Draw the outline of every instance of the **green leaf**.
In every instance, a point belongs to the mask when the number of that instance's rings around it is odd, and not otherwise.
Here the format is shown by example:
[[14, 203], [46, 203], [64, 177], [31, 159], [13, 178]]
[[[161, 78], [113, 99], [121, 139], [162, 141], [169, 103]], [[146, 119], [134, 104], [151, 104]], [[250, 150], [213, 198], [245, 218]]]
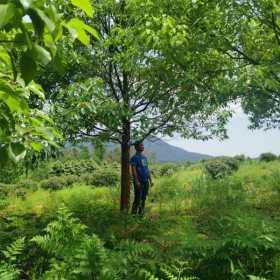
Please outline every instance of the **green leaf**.
[[86, 12], [86, 13], [89, 17], [93, 17], [93, 13], [94, 11], [92, 6], [89, 0], [71, 0], [71, 3], [82, 10]]
[[25, 52], [21, 57], [20, 66], [22, 76], [26, 84], [28, 84], [34, 77], [36, 73], [37, 69], [37, 65], [33, 57], [29, 52]]
[[28, 14], [30, 17], [32, 21], [33, 26], [38, 37], [41, 38], [44, 32], [44, 28], [45, 24], [41, 17], [38, 14], [36, 10], [32, 9], [31, 8], [28, 12]]
[[8, 148], [8, 154], [10, 159], [15, 163], [17, 163], [24, 158], [26, 154], [26, 150], [24, 145], [20, 143], [11, 143]]
[[52, 125], [54, 125], [54, 121], [45, 113], [42, 111], [37, 110], [36, 112], [36, 116], [42, 120]]
[[82, 21], [76, 18], [72, 18], [67, 24], [69, 31], [74, 38], [76, 38], [73, 36], [77, 36], [78, 40], [80, 40], [84, 45], [88, 45], [90, 43], [90, 39], [85, 30], [97, 38], [98, 38], [98, 35], [95, 29], [86, 24]]
[[13, 17], [15, 16], [16, 12], [16, 8], [14, 4], [10, 3], [8, 4], [4, 4], [0, 5], [0, 28], [3, 28], [6, 24], [10, 22]]
[[0, 91], [1, 91], [9, 93], [13, 93], [14, 91], [13, 87], [6, 81], [4, 80], [0, 80]]
[[24, 113], [26, 113], [28, 110], [28, 106], [26, 102], [19, 96], [13, 93], [0, 91], [0, 99], [3, 100], [4, 104], [5, 102], [9, 108], [11, 112]]
[[43, 88], [38, 84], [33, 81], [28, 85], [27, 89], [28, 89], [38, 96], [40, 99], [45, 100], [45, 97]]
[[1, 80], [0, 81], [0, 99], [8, 106], [10, 111], [13, 112], [26, 113], [28, 108], [27, 104], [24, 99], [23, 96], [16, 92], [14, 90], [10, 85], [10, 84], [5, 81]]
[[34, 150], [39, 152], [40, 151], [43, 149], [44, 145], [40, 143], [36, 142], [32, 142], [31, 144], [30, 142], [30, 145]]
[[46, 26], [51, 33], [53, 33], [54, 32], [56, 27], [54, 22], [41, 10], [40, 9], [36, 9], [37, 12], [39, 16], [44, 22], [46, 25]]
[[40, 46], [37, 44], [35, 44], [32, 50], [32, 52], [34, 55], [36, 61], [37, 61], [41, 64], [45, 66], [46, 65], [50, 62], [52, 58], [50, 52], [49, 52], [44, 48]]
[[10, 65], [11, 61], [10, 62], [10, 57], [8, 53], [5, 49], [0, 49], [0, 61], [1, 61], [8, 66]]
[[83, 26], [85, 30], [95, 37], [97, 39], [99, 39], [99, 36], [96, 30], [90, 26], [86, 24], [83, 25], [85, 26]]
[[1, 143], [0, 145], [0, 167], [2, 167], [6, 165], [9, 160], [8, 152], [7, 147], [8, 146], [1, 146]]

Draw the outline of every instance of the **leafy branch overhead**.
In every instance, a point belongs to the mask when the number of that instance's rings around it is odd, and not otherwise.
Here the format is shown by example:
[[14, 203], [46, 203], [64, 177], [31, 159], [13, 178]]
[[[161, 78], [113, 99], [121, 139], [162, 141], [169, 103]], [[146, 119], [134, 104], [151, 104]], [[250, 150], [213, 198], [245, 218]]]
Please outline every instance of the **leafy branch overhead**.
[[[0, 4], [0, 75], [1, 79], [0, 84], [0, 159], [3, 164], [9, 159], [16, 162], [24, 157], [28, 148], [39, 152], [45, 145], [56, 145], [55, 140], [62, 137], [54, 127], [53, 121], [41, 110], [36, 109], [30, 106], [30, 99], [33, 98], [44, 101], [46, 97], [41, 86], [34, 81], [35, 76], [40, 68], [44, 67], [52, 61], [57, 60], [57, 42], [63, 38], [66, 30], [71, 36], [73, 40], [78, 39], [84, 44], [89, 44], [91, 35], [96, 39], [99, 37], [95, 30], [76, 17], [67, 20], [57, 11], [54, 1], [40, 1], [21, 0], [17, 1], [5, 1]], [[78, 1], [72, 0], [72, 4], [89, 17], [93, 17], [93, 8], [88, 0]]]
[[[94, 19], [89, 19], [88, 24], [96, 28], [100, 36], [100, 40], [92, 47], [85, 49], [80, 47], [70, 51], [67, 44], [61, 46], [60, 50], [65, 61], [65, 74], [60, 79], [55, 79], [51, 88], [53, 74], [43, 73], [44, 85], [50, 89], [51, 102], [54, 106], [54, 115], [66, 137], [75, 140], [85, 137], [99, 137], [121, 143], [125, 130], [125, 122], [130, 124], [130, 135], [131, 139], [144, 138], [160, 134], [171, 134], [175, 131], [180, 132], [187, 137], [208, 138], [214, 135], [225, 136], [223, 126], [230, 115], [224, 108], [219, 107], [215, 93], [218, 89], [226, 66], [231, 67], [228, 57], [209, 48], [210, 38], [203, 38], [199, 33], [199, 28], [191, 30], [191, 25], [167, 7], [165, 0], [158, 7], [160, 12], [156, 9], [157, 3], [152, 1], [146, 3], [142, 1], [94, 1], [95, 13]], [[199, 16], [198, 9], [190, 6], [184, 11], [195, 19]]]

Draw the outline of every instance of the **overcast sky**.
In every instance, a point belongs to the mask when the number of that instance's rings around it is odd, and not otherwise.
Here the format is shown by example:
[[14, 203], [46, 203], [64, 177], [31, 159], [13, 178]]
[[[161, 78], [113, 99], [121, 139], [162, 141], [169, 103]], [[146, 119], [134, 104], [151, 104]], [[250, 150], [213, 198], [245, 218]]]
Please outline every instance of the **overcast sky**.
[[213, 140], [208, 141], [186, 140], [179, 137], [169, 138], [163, 138], [163, 140], [172, 145], [180, 147], [188, 151], [218, 156], [221, 155], [227, 155], [231, 156], [239, 154], [244, 154], [251, 157], [256, 157], [260, 154], [266, 152], [272, 152], [276, 154], [280, 154], [280, 130], [271, 130], [267, 131], [259, 130], [252, 131], [247, 128], [249, 123], [247, 116], [238, 109], [237, 112], [228, 125], [228, 133], [229, 139], [223, 141]]

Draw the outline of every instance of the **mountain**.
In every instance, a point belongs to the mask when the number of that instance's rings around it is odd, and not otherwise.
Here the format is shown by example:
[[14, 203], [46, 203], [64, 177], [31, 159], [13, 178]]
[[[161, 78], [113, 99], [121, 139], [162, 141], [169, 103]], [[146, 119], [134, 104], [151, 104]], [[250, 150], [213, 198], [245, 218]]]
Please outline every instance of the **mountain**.
[[187, 151], [181, 148], [176, 147], [167, 143], [164, 141], [160, 139], [156, 139], [156, 141], [144, 141], [145, 149], [152, 152], [154, 154], [156, 162], [176, 162], [185, 161], [196, 162], [205, 159], [209, 159], [213, 157], [211, 156]]
[[[169, 144], [162, 140], [157, 138], [151, 141], [149, 140], [144, 140], [145, 150], [149, 157], [153, 157], [156, 162], [178, 162], [185, 161], [196, 162], [205, 159], [209, 159], [213, 156], [198, 153], [190, 152], [185, 150], [181, 148], [179, 148]], [[117, 147], [119, 147], [115, 144], [109, 143], [107, 146], [107, 151], [112, 151]], [[90, 143], [85, 143], [81, 145], [87, 147], [90, 151], [93, 149], [93, 145]]]

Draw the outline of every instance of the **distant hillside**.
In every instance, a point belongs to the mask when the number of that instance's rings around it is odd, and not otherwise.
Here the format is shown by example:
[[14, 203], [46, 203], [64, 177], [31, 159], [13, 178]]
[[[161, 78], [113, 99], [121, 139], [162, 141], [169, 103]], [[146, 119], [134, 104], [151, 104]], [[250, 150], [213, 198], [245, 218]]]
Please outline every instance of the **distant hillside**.
[[[196, 162], [204, 159], [208, 159], [212, 158], [212, 156], [196, 153], [190, 152], [180, 148], [171, 145], [160, 139], [156, 139], [155, 141], [151, 141], [147, 140], [144, 141], [146, 152], [147, 150], [148, 154], [152, 153], [154, 158], [156, 162], [176, 162], [185, 161]], [[116, 148], [116, 144], [109, 143], [107, 148], [110, 152], [111, 151]], [[91, 151], [93, 148], [92, 144], [88, 143], [83, 144], [90, 149]]]
[[171, 145], [162, 140], [158, 139], [155, 142], [151, 141], [145, 141], [144, 143], [147, 150], [152, 151], [155, 156], [156, 161], [159, 162], [174, 162], [185, 161], [196, 162], [204, 159], [208, 159], [212, 158], [212, 157], [208, 155], [190, 152], [180, 148]]

